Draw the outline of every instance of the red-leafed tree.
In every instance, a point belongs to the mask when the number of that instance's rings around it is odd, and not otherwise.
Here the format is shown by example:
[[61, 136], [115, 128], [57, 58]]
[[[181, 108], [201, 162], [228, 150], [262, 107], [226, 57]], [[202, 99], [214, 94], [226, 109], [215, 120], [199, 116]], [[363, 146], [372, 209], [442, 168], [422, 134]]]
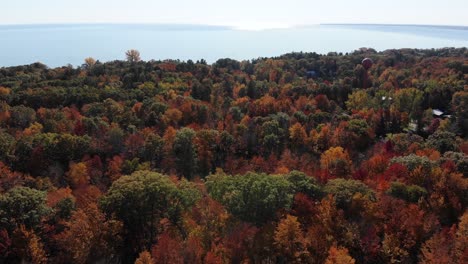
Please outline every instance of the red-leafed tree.
[[179, 238], [177, 234], [172, 234], [169, 232], [165, 232], [159, 236], [157, 244], [151, 250], [155, 263], [168, 264], [173, 264], [184, 263], [183, 255], [182, 257], [181, 253], [183, 248], [181, 239]]

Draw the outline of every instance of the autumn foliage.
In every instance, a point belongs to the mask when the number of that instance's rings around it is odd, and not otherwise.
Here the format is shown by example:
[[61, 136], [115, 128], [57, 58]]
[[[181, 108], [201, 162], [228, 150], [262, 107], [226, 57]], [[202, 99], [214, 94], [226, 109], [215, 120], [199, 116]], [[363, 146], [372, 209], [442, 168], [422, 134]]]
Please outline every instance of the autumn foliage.
[[[468, 52], [466, 48], [434, 50], [390, 50], [379, 52], [364, 48], [348, 54], [289, 53], [275, 58], [262, 58], [246, 61], [221, 59], [210, 65], [203, 61], [142, 61], [136, 49], [126, 53], [127, 60], [103, 63], [88, 57], [82, 66], [49, 68], [39, 63], [0, 69], [0, 263], [282, 263], [344, 264], [369, 263], [468, 263], [468, 140]], [[364, 68], [360, 62], [367, 57], [374, 62], [371, 68]]]

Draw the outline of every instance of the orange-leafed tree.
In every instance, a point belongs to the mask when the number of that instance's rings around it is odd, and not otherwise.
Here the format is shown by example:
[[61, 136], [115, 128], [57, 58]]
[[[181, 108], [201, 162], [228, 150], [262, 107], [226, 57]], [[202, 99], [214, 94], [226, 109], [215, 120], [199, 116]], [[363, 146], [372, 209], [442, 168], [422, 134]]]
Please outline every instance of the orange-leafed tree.
[[341, 147], [332, 147], [326, 151], [321, 155], [320, 160], [320, 165], [322, 169], [334, 176], [338, 177], [342, 177], [346, 178], [350, 176], [352, 169], [352, 162], [349, 156], [348, 152]]
[[48, 263], [47, 253], [44, 249], [44, 245], [40, 238], [34, 231], [26, 229], [25, 225], [21, 225], [13, 231], [12, 240], [12, 251], [10, 255], [7, 259], [5, 263], [14, 262], [28, 263], [39, 264], [44, 264]]
[[182, 118], [183, 114], [180, 110], [173, 108], [167, 109], [163, 116], [162, 119], [166, 124], [174, 126], [177, 126], [179, 122]]
[[148, 251], [144, 251], [140, 253], [138, 258], [136, 259], [135, 264], [154, 264], [155, 262], [155, 261], [151, 256], [151, 255]]
[[416, 204], [408, 204], [401, 200], [383, 196], [379, 202], [381, 210], [380, 214], [385, 224], [383, 227], [384, 237], [381, 251], [387, 260], [393, 262], [397, 261], [408, 262], [415, 261], [419, 253], [418, 250], [419, 245], [425, 240], [428, 239], [438, 226], [438, 222], [432, 214], [424, 212]]
[[29, 254], [31, 261], [31, 263], [36, 264], [45, 264], [48, 262], [46, 253], [44, 249], [44, 246], [39, 237], [33, 233], [30, 234], [28, 245]]
[[307, 243], [297, 217], [291, 215], [287, 215], [286, 218], [282, 219], [277, 226], [275, 231], [274, 238], [275, 244], [279, 252], [279, 257], [283, 259], [289, 263], [302, 263], [306, 262], [309, 256], [307, 249]]
[[67, 177], [70, 184], [73, 188], [76, 188], [84, 186], [88, 184], [89, 184], [90, 177], [89, 177], [87, 168], [86, 163], [82, 162], [78, 163], [74, 163], [70, 164], [70, 167], [68, 172], [67, 173]]
[[93, 185], [89, 185], [87, 186], [83, 186], [72, 191], [73, 196], [76, 198], [76, 204], [77, 208], [84, 208], [97, 203], [99, 198], [102, 194], [102, 191], [97, 187]]
[[421, 263], [430, 264], [435, 264], [464, 263], [466, 262], [456, 262], [460, 259], [456, 259], [454, 255], [454, 247], [455, 233], [456, 229], [454, 227], [450, 229], [443, 229], [441, 232], [437, 233], [424, 243], [421, 247], [421, 253], [419, 258], [421, 259]]
[[223, 263], [223, 260], [221, 256], [216, 255], [216, 253], [211, 251], [207, 253], [204, 259], [204, 263], [207, 264], [216, 264]]
[[10, 167], [7, 166], [7, 165], [0, 161], [0, 193], [3, 193], [16, 186], [24, 184], [28, 177], [18, 172], [12, 171]]
[[221, 204], [214, 200], [209, 197], [205, 197], [196, 203], [193, 207], [191, 211], [188, 215], [189, 216], [187, 229], [190, 232], [197, 235], [201, 240], [203, 246], [207, 249], [212, 245], [212, 243], [220, 239], [224, 234], [226, 230], [227, 222], [230, 216], [225, 208]]
[[459, 264], [468, 262], [468, 214], [466, 211], [460, 219], [458, 226], [454, 225], [450, 228], [445, 228], [435, 234], [421, 246], [421, 252], [419, 257], [422, 263], [433, 264], [443, 264], [454, 263]]
[[163, 138], [164, 145], [163, 146], [164, 159], [162, 160], [162, 164], [161, 164], [163, 169], [170, 172], [175, 172], [175, 158], [173, 154], [173, 147], [177, 132], [177, 131], [174, 127], [170, 126], [169, 126], [164, 133]]
[[54, 209], [57, 217], [64, 219], [68, 219], [71, 215], [72, 212], [75, 208], [75, 202], [76, 200], [72, 193], [72, 190], [68, 187], [66, 188], [62, 188], [52, 191], [47, 194], [47, 205]]
[[307, 139], [307, 134], [304, 128], [300, 123], [296, 123], [291, 127], [289, 129], [289, 133], [292, 147], [296, 153], [301, 153], [305, 150], [305, 146]]
[[353, 264], [357, 261], [353, 258], [349, 255], [348, 249], [344, 248], [338, 248], [334, 246], [332, 246], [328, 252], [328, 256], [325, 262], [325, 264]]
[[88, 174], [92, 183], [98, 185], [101, 183], [103, 174], [103, 164], [101, 159], [98, 155], [94, 155], [93, 157], [85, 161], [87, 168]]
[[122, 166], [124, 161], [119, 155], [115, 155], [108, 163], [108, 166], [105, 175], [113, 182], [118, 179], [122, 176]]
[[383, 154], [378, 154], [373, 156], [363, 164], [369, 174], [370, 177], [372, 177], [383, 174], [388, 167], [388, 160], [389, 160], [387, 156]]
[[77, 263], [87, 263], [96, 261], [100, 259], [105, 259], [108, 261], [116, 260], [112, 258], [118, 255], [116, 249], [120, 246], [122, 225], [120, 222], [113, 220], [106, 220], [104, 215], [95, 204], [86, 208], [75, 211], [68, 222], [65, 225], [65, 230], [57, 235], [55, 239], [61, 249], [61, 261]]
[[468, 212], [465, 212], [461, 218], [460, 217], [460, 221], [458, 225], [458, 229], [455, 238], [455, 257], [461, 261], [461, 263], [467, 263], [468, 261]]

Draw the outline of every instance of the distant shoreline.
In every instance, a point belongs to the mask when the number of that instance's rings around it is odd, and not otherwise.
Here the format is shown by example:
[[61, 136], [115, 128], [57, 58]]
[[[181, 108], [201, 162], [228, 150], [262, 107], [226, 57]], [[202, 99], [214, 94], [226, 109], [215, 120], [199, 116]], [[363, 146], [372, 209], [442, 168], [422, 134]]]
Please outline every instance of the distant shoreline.
[[319, 25], [328, 26], [349, 26], [370, 27], [380, 27], [378, 26], [385, 27], [415, 27], [434, 28], [448, 29], [461, 30], [468, 30], [468, 26], [448, 25], [434, 25], [414, 24], [371, 24], [351, 23], [325, 23]]

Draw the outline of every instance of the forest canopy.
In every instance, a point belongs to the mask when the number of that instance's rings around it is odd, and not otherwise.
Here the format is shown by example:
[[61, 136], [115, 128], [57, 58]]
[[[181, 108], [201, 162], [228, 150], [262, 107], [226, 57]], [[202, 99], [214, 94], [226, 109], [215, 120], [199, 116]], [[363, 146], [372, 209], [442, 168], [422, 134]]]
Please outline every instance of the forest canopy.
[[468, 69], [468, 50], [451, 48], [426, 50], [407, 49], [379, 51], [363, 48], [351, 53], [291, 53], [276, 57], [241, 61], [223, 58], [210, 65], [203, 61], [142, 61], [137, 50], [127, 51], [127, 61], [102, 62], [87, 57], [82, 66], [50, 68], [40, 63], [0, 69], [0, 263], [468, 263], [468, 257]]

